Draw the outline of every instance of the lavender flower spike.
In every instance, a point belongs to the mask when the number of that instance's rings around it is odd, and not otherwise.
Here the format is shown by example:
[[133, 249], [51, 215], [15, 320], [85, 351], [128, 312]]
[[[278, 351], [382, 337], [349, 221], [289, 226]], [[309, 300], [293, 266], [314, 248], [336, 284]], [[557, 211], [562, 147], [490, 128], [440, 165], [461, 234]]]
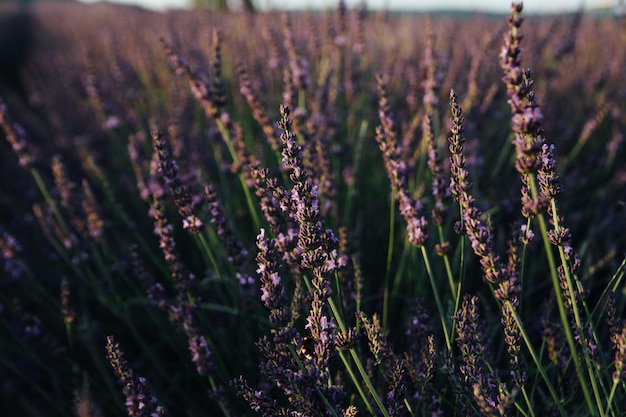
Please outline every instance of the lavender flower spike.
[[108, 336], [106, 345], [107, 357], [115, 373], [124, 386], [123, 390], [126, 397], [126, 406], [129, 417], [157, 417], [167, 415], [166, 410], [158, 404], [158, 400], [149, 390], [145, 378], [135, 375], [133, 371], [128, 365], [113, 336]]
[[427, 222], [422, 213], [422, 203], [411, 196], [406, 185], [406, 166], [401, 158], [401, 154], [396, 135], [394, 122], [389, 107], [383, 75], [378, 74], [377, 78], [379, 98], [379, 112], [380, 124], [376, 129], [376, 140], [382, 153], [392, 190], [398, 202], [400, 211], [407, 223], [407, 231], [410, 243], [417, 247], [423, 246], [428, 238], [426, 231]]
[[166, 147], [166, 143], [161, 133], [154, 130], [151, 134], [153, 141], [153, 146], [158, 158], [158, 171], [162, 175], [178, 209], [179, 213], [183, 219], [183, 227], [193, 233], [199, 233], [203, 226], [203, 221], [194, 214], [193, 209], [192, 198], [187, 186], [183, 183], [178, 174], [179, 170], [175, 161], [169, 158], [169, 153]]

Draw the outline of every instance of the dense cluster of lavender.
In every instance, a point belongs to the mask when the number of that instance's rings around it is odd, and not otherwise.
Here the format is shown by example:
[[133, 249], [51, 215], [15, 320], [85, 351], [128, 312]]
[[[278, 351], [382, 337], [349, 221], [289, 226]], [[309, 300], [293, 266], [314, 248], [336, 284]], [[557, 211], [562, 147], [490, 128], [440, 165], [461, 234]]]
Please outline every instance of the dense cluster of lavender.
[[34, 48], [21, 72], [22, 86], [0, 84], [0, 250], [0, 406], [12, 415], [143, 416], [186, 415], [340, 416], [547, 415], [620, 416], [626, 403], [626, 294], [625, 290], [626, 100], [626, 22], [584, 14], [553, 17], [524, 16], [522, 4], [512, 4], [509, 17], [402, 17], [339, 4], [337, 9], [318, 13], [213, 14], [206, 12], [152, 12], [108, 5], [46, 4], [32, 8]]

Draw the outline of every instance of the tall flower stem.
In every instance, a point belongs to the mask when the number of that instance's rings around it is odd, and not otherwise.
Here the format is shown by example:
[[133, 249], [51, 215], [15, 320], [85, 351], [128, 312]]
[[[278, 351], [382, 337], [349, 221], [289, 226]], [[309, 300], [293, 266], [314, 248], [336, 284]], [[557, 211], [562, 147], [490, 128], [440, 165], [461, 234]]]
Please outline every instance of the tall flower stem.
[[[391, 417], [379, 396], [362, 362], [358, 351], [353, 347], [348, 348], [350, 355], [370, 395], [373, 399], [384, 417]], [[377, 414], [369, 402], [368, 396], [361, 386], [348, 358], [343, 350], [338, 349], [339, 356], [343, 363], [345, 368], [359, 393], [368, 410], [373, 416]], [[342, 334], [347, 335], [348, 329], [340, 313], [340, 310], [332, 297], [329, 297], [327, 301], [334, 318]], [[304, 278], [307, 288], [312, 288], [310, 281], [306, 275]]]
[[[339, 417], [334, 407], [330, 404], [328, 400], [320, 390], [318, 386], [314, 384], [314, 389], [318, 395], [325, 406], [327, 411], [334, 417]], [[293, 346], [289, 345], [288, 348], [291, 354], [301, 371], [305, 371], [306, 370], [304, 365], [295, 350]]]
[[[597, 415], [597, 410], [602, 410], [602, 408], [596, 408], [593, 403], [579, 357], [576, 353], [577, 349], [577, 344], [574, 338], [567, 312], [564, 302], [557, 270], [556, 261], [552, 249], [552, 245], [549, 239], [547, 223], [543, 214], [539, 213], [537, 217], [548, 262], [556, 300], [561, 321], [569, 348], [572, 353], [570, 358], [573, 362], [588, 409], [592, 416]], [[599, 401], [597, 388], [595, 382], [595, 378], [590, 374], [590, 379], [595, 395], [597, 401]], [[582, 350], [587, 363], [589, 372], [593, 369], [587, 357], [586, 348], [583, 344]], [[583, 329], [577, 325], [579, 333], [584, 344]], [[568, 287], [571, 295], [571, 279], [568, 272]], [[572, 300], [572, 310], [577, 311], [575, 300]], [[531, 186], [531, 192], [536, 193], [536, 186]], [[567, 271], [567, 267], [563, 267]], [[562, 247], [559, 251], [562, 252]]]
[[[250, 189], [247, 185], [243, 173], [239, 173], [238, 176], [245, 196], [249, 211], [252, 217], [253, 223], [255, 230], [260, 228], [261, 224], [257, 209], [252, 197]], [[230, 132], [223, 122], [218, 117], [215, 121], [224, 142], [225, 143], [233, 161], [233, 162], [238, 163], [239, 159], [232, 143]]]
[[387, 246], [387, 251], [384, 286], [383, 297], [383, 311], [382, 320], [383, 326], [387, 326], [390, 290], [390, 283], [391, 267], [394, 249], [395, 229], [395, 207], [396, 203], [394, 195], [391, 193], [390, 200], [389, 225], [389, 232]]
[[540, 357], [535, 350], [530, 339], [518, 314], [509, 300], [504, 303], [506, 303], [514, 319], [531, 357], [549, 392], [554, 401], [554, 403], [557, 407], [561, 416], [566, 416], [567, 414], [564, 409], [560, 399], [545, 370], [541, 363]]
[[223, 278], [218, 265], [214, 254], [207, 242], [206, 238], [205, 238], [203, 233], [198, 233], [194, 235], [197, 239], [205, 254], [208, 258], [218, 278], [221, 279]]
[[[448, 284], [450, 288], [451, 296], [455, 298], [457, 293], [457, 288], [460, 284], [455, 283], [453, 275], [451, 266], [450, 259], [447, 253], [444, 253], [442, 257], [443, 257], [444, 265], [446, 271], [446, 275], [448, 279]], [[437, 226], [438, 231], [439, 241], [442, 246], [446, 241], [444, 237], [443, 227], [440, 225]]]
[[[530, 70], [521, 67], [522, 50], [520, 46], [522, 36], [519, 30], [524, 19], [521, 13], [523, 9], [523, 3], [512, 3], [511, 12], [507, 19], [509, 30], [504, 36], [504, 43], [500, 55], [500, 64], [504, 74], [503, 80], [506, 86], [512, 113], [512, 126], [516, 156], [515, 166], [522, 179], [522, 212], [527, 218], [536, 217], [541, 231], [561, 321], [579, 382], [590, 415], [603, 414], [599, 389], [594, 372], [595, 366], [589, 354], [586, 333], [580, 314], [578, 293], [580, 292], [579, 283], [572, 275], [577, 267], [577, 256], [572, 249], [568, 231], [561, 226], [556, 205], [556, 197], [561, 191], [559, 179], [555, 169], [556, 163], [552, 155], [552, 146], [547, 146], [542, 124], [543, 118], [534, 90]], [[554, 230], [549, 230], [542, 210], [547, 206]], [[572, 314], [577, 335], [578, 343], [574, 337], [568, 311]], [[555, 245], [559, 253], [560, 263], [559, 267], [552, 251]], [[581, 351], [589, 381], [585, 375], [585, 371], [578, 356]], [[590, 383], [596, 403], [595, 406], [588, 385]], [[568, 245], [568, 252], [566, 256], [565, 245]]]
[[447, 330], [444, 309], [437, 288], [434, 275], [433, 274], [427, 252], [426, 253], [426, 248], [422, 245], [420, 248], [431, 286], [439, 313], [442, 328], [446, 344], [447, 349], [451, 351], [452, 345], [451, 338], [448, 329]]

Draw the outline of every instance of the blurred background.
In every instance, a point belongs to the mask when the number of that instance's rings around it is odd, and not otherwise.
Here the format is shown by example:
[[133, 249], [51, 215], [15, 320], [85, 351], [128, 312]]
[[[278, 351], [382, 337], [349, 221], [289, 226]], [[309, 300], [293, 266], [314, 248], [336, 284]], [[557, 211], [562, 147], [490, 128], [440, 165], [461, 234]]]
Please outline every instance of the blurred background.
[[[0, 0], [0, 92], [4, 86], [19, 86], [19, 69], [26, 56], [31, 42], [33, 25], [28, 6], [46, 3], [79, 3], [86, 4], [105, 3], [134, 6], [156, 11], [183, 9], [198, 9], [222, 11], [242, 11], [303, 10], [336, 8], [339, 0], [104, 0]], [[508, 14], [512, 0], [345, 0], [346, 7], [352, 8], [361, 4], [370, 10], [386, 10], [393, 13], [410, 12], [414, 13], [431, 12], [457, 12], [470, 15], [476, 13]], [[573, 13], [582, 9], [587, 13], [599, 15], [611, 15], [618, 19], [626, 16], [625, 0], [524, 0], [524, 11], [525, 15], [540, 14], [552, 14]]]
[[[108, 2], [135, 5], [155, 10], [176, 9], [186, 9], [196, 7], [208, 8], [222, 10], [240, 10], [253, 8], [257, 10], [296, 9], [318, 9], [336, 6], [337, 0], [108, 0]], [[386, 9], [392, 11], [415, 11], [452, 10], [476, 12], [503, 13], [507, 14], [512, 0], [367, 0], [366, 4], [369, 9]], [[525, 13], [553, 13], [572, 12], [582, 7], [589, 10], [623, 13], [625, 0], [524, 0]], [[42, 1], [76, 1], [74, 0], [0, 0], [0, 4], [15, 3], [27, 4]], [[362, 0], [348, 0], [344, 2], [350, 7], [363, 2]], [[79, 0], [86, 3], [92, 3], [100, 0]]]
[[[240, 9], [251, 5], [261, 10], [284, 9], [307, 9], [333, 7], [337, 4], [337, 0], [113, 0], [123, 3], [130, 3], [153, 9], [200, 7], [210, 7]], [[446, 10], [477, 11], [495, 13], [508, 13], [510, 8], [511, 0], [373, 0], [365, 1], [368, 8], [373, 9], [384, 9], [396, 11], [404, 10], [410, 11]], [[599, 10], [624, 10], [624, 0], [524, 0], [525, 13], [552, 13], [571, 12], [581, 8]], [[362, 3], [362, 0], [348, 0], [344, 2], [350, 7]]]

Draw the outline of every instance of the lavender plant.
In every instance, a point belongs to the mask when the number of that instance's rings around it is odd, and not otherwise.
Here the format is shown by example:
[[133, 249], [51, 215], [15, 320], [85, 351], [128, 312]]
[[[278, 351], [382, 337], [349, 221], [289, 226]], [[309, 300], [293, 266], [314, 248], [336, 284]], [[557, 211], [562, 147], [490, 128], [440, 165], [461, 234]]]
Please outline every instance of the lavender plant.
[[364, 4], [351, 12], [342, 0], [335, 11], [207, 14], [176, 11], [158, 13], [115, 5], [37, 4], [31, 8], [34, 46], [20, 74], [21, 88], [0, 81], [0, 233], [0, 406], [7, 415], [42, 416], [176, 415], [265, 416], [479, 416], [621, 416], [626, 402], [625, 242], [623, 139], [626, 123], [624, 23], [581, 11], [571, 16], [524, 16], [522, 3], [513, 3], [508, 17], [407, 16], [368, 11]]

